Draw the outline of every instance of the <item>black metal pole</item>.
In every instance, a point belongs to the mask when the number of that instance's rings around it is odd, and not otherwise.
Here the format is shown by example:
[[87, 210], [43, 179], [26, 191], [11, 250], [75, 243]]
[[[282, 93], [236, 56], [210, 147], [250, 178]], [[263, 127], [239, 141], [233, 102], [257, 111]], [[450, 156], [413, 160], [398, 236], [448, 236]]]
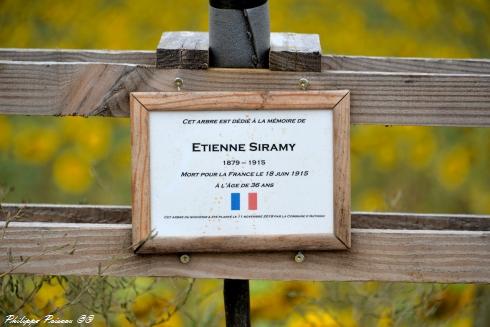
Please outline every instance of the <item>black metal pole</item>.
[[223, 288], [226, 322], [226, 327], [250, 327], [251, 323], [250, 314], [250, 307], [249, 284], [249, 280], [237, 280], [225, 279]]
[[270, 46], [270, 28], [269, 7], [268, 0], [209, 0], [209, 29], [210, 63], [211, 67], [248, 68], [268, 68], [268, 57]]
[[[209, 27], [210, 67], [233, 68], [267, 68], [270, 45], [270, 24], [268, 0], [209, 0]], [[226, 327], [247, 327], [251, 326], [250, 308], [249, 281], [225, 279], [223, 289], [226, 320]]]

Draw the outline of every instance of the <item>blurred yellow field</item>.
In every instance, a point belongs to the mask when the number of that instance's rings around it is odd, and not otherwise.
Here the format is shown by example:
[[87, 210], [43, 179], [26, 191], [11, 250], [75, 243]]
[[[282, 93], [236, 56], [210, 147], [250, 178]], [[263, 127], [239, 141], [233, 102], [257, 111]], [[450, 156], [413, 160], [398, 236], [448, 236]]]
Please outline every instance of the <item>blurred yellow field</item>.
[[[352, 205], [354, 211], [391, 211], [400, 212], [490, 214], [490, 129], [480, 128], [418, 127], [408, 126], [356, 126], [351, 130], [352, 182]], [[131, 174], [129, 118], [40, 117], [0, 116], [0, 202], [104, 204], [130, 204]], [[320, 34], [324, 54], [421, 57], [490, 58], [490, 0], [449, 1], [441, 0], [394, 1], [384, 0], [343, 1], [323, 0], [270, 0], [272, 30]], [[490, 322], [490, 287], [486, 285], [464, 285], [405, 283], [274, 282], [251, 281], [251, 307], [254, 326], [488, 326]], [[64, 308], [58, 315], [75, 320], [83, 315], [94, 315], [93, 326], [219, 326], [224, 324], [221, 281], [153, 278], [73, 277], [39, 277], [2, 275], [0, 279], [0, 317], [3, 321], [9, 315], [43, 317], [58, 308]], [[25, 1], [1, 0], [0, 5], [0, 48], [155, 49], [162, 32], [177, 30], [207, 30], [208, 1], [54, 0]]]

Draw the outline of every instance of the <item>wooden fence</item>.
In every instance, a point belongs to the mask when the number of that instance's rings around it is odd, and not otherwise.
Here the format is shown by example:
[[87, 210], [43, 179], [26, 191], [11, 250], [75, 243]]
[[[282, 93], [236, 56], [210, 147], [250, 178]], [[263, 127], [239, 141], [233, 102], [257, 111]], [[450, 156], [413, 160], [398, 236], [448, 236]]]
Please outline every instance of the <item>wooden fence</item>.
[[[370, 280], [452, 282], [490, 282], [490, 216], [464, 215], [432, 215], [401, 213], [369, 213], [353, 212], [352, 217], [352, 249], [345, 251], [307, 251], [305, 262], [295, 263], [294, 252], [212, 254], [193, 254], [190, 263], [182, 264], [178, 255], [134, 255], [131, 246], [131, 207], [3, 204], [1, 214], [0, 271], [11, 273], [57, 274], [69, 275], [182, 276], [201, 278], [337, 280], [358, 281]], [[240, 69], [164, 70], [155, 68], [155, 53], [142, 51], [86, 51], [1, 49], [0, 54], [0, 114], [17, 115], [38, 115], [129, 116], [129, 91], [178, 91], [174, 82], [177, 77], [183, 79], [183, 90], [297, 90], [299, 78], [308, 78], [311, 89], [349, 89], [351, 93], [351, 123], [356, 124], [455, 126], [475, 126], [490, 127], [490, 60], [453, 60], [328, 56], [322, 58], [323, 73], [314, 73]]]

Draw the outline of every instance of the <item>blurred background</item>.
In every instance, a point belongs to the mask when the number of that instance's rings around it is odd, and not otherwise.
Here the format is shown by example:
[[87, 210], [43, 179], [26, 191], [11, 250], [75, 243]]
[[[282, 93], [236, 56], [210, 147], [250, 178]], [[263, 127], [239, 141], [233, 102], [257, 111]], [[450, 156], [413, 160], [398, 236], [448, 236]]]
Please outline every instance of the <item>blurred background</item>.
[[[457, 128], [354, 126], [352, 130], [352, 204], [355, 211], [389, 211], [490, 214], [490, 130], [481, 128]], [[130, 205], [130, 152], [129, 119], [101, 118], [0, 116], [0, 202], [115, 204]], [[490, 54], [490, 0], [427, 0], [423, 1], [355, 0], [270, 0], [272, 32], [320, 33], [324, 54], [464, 58], [488, 58]], [[252, 315], [256, 326], [490, 326], [490, 287], [481, 285], [465, 285], [382, 283], [333, 283], [252, 281]], [[99, 326], [214, 326], [223, 324], [224, 316], [220, 281], [148, 278], [65, 277], [35, 277], [6, 275], [0, 279], [0, 315], [12, 314], [43, 315], [59, 307], [61, 317], [77, 317], [81, 314], [95, 314], [94, 325]], [[180, 30], [207, 30], [208, 2], [204, 0], [173, 1], [125, 0], [39, 0], [33, 1], [0, 0], [0, 48], [141, 49], [154, 50], [163, 31]]]

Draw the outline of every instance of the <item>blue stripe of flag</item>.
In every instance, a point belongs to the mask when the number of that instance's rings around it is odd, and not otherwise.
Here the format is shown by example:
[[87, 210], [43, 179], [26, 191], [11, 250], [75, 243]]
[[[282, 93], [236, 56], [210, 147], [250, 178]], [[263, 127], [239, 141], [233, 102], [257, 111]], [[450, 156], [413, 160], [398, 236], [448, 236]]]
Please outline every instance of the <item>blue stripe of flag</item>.
[[240, 210], [240, 193], [231, 193], [231, 210]]

